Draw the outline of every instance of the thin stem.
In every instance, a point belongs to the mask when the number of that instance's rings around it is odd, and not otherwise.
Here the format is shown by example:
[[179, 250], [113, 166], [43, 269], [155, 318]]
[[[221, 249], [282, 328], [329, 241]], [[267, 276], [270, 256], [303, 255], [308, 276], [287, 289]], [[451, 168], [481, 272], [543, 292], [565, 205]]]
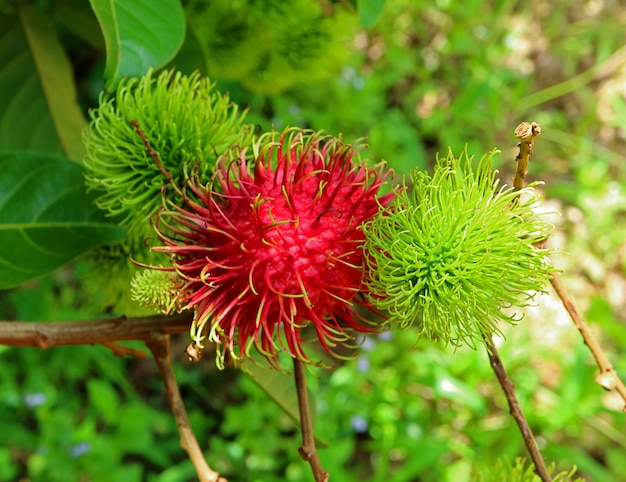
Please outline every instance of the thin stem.
[[[578, 312], [573, 301], [567, 293], [558, 274], [554, 271], [551, 275], [551, 282], [556, 292], [570, 316], [573, 322], [580, 332], [584, 342], [589, 348], [601, 372], [596, 376], [596, 382], [605, 389], [609, 391], [616, 390], [624, 402], [623, 410], [626, 411], [626, 387], [619, 377], [617, 373], [593, 335], [590, 329]], [[517, 157], [517, 168], [514, 180], [514, 186], [517, 191], [523, 188], [529, 159], [532, 154], [532, 150], [534, 138], [542, 132], [538, 123], [530, 123], [522, 122], [515, 131], [515, 135], [520, 139], [520, 151]], [[626, 50], [622, 53], [626, 56]]]
[[609, 75], [614, 72], [622, 65], [626, 62], [626, 47], [622, 47], [615, 52], [603, 62], [592, 67], [587, 70], [560, 83], [546, 88], [521, 99], [518, 108], [527, 111], [535, 106], [570, 93], [580, 89], [595, 79], [601, 78]]
[[[499, 356], [491, 335], [487, 334], [484, 339], [491, 366], [507, 399], [510, 411], [519, 428], [527, 449], [534, 464], [536, 473], [543, 482], [551, 482], [552, 480], [546, 466], [545, 461], [539, 449], [531, 429], [521, 409], [515, 393], [515, 386], [509, 377]], [[515, 129], [515, 135], [521, 140], [518, 145], [520, 149], [516, 159], [517, 164], [515, 176], [513, 180], [514, 190], [518, 191], [523, 189], [534, 140], [541, 132], [540, 124], [523, 122]], [[515, 201], [519, 203], [519, 195]]]
[[146, 340], [154, 331], [169, 334], [175, 334], [188, 332], [193, 318], [193, 313], [188, 311], [181, 314], [170, 316], [159, 315], [146, 317], [128, 318], [124, 317], [108, 319], [76, 321], [46, 322], [0, 321], [0, 345], [32, 347], [43, 349], [65, 345], [100, 344], [107, 344], [125, 340]]
[[174, 189], [179, 195], [184, 196], [181, 190], [174, 180], [172, 175], [164, 166], [160, 157], [159, 153], [152, 148], [150, 143], [148, 139], [137, 120], [134, 119], [130, 121], [132, 126], [136, 132], [141, 138], [144, 144], [146, 151], [154, 161], [160, 171], [167, 181]]
[[623, 410], [626, 412], [626, 387], [618, 375], [616, 371], [598, 343], [590, 329], [578, 312], [572, 300], [565, 289], [560, 278], [557, 273], [551, 273], [551, 282], [556, 292], [570, 316], [573, 322], [583, 337], [584, 343], [588, 346], [600, 370], [600, 372], [596, 378], [596, 382], [605, 389], [609, 391], [616, 390], [619, 394], [624, 402]]
[[226, 479], [220, 477], [218, 473], [212, 470], [209, 466], [191, 428], [172, 366], [170, 350], [170, 335], [155, 332], [146, 340], [146, 344], [151, 351], [157, 364], [166, 389], [171, 408], [179, 429], [181, 447], [186, 451], [195, 468], [199, 482], [226, 482]]
[[298, 450], [302, 459], [310, 464], [316, 482], [327, 482], [329, 478], [329, 474], [323, 468], [318, 457], [316, 449], [312, 424], [306, 384], [306, 375], [303, 361], [294, 358], [294, 372], [299, 408], [302, 437], [303, 441]]
[[122, 358], [126, 356], [131, 356], [142, 360], [146, 358], [146, 354], [144, 350], [141, 350], [126, 346], [113, 342], [105, 342], [100, 344], [111, 350], [115, 356]]
[[535, 472], [543, 482], [551, 482], [552, 480], [546, 466], [545, 461], [539, 449], [531, 429], [523, 413], [515, 394], [515, 387], [508, 375], [499, 356], [491, 335], [485, 335], [484, 340], [491, 366], [507, 399], [510, 411], [519, 428], [528, 451], [535, 466]]

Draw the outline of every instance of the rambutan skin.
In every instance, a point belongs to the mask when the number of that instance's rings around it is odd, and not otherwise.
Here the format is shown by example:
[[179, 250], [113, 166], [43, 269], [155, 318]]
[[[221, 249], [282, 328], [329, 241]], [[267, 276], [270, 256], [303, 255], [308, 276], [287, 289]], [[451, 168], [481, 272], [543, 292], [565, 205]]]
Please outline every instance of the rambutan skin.
[[183, 207], [172, 206], [158, 217], [157, 230], [165, 245], [153, 249], [171, 254], [174, 268], [185, 282], [187, 308], [194, 308], [196, 313], [192, 334], [199, 344], [205, 336], [218, 344], [218, 364], [222, 363], [226, 352], [238, 360], [247, 354], [253, 345], [275, 365], [279, 351], [286, 351], [293, 357], [310, 362], [302, 347], [301, 329], [312, 324], [322, 346], [332, 354], [333, 348], [352, 339], [351, 331], [366, 332], [375, 330], [375, 325], [357, 313], [354, 305], [371, 306], [360, 293], [368, 276], [363, 253], [364, 236], [361, 226], [392, 201], [395, 192], [377, 196], [389, 173], [382, 165], [370, 168], [358, 159], [358, 150], [335, 138], [310, 131], [287, 128], [276, 141], [276, 133], [263, 136], [253, 148], [254, 170], [250, 172], [245, 150], [234, 159], [223, 157], [218, 161], [212, 183], [204, 187], [192, 182], [188, 185], [188, 194]]

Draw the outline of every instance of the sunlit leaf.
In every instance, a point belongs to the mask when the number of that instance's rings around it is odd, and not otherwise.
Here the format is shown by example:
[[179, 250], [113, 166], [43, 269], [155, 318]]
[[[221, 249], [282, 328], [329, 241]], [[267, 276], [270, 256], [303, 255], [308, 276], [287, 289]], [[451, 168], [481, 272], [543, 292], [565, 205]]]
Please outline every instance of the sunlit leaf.
[[444, 372], [436, 373], [435, 385], [434, 387], [436, 395], [449, 399], [466, 406], [478, 413], [484, 413], [486, 409], [485, 399], [472, 387], [465, 384], [459, 380], [450, 376]]
[[77, 102], [77, 96], [72, 69], [66, 53], [49, 21], [35, 8], [26, 4], [20, 4], [19, 15], [24, 33], [35, 65], [38, 78], [44, 93], [49, 112], [66, 157], [76, 161], [81, 161], [86, 150], [81, 142], [80, 133], [87, 123]]
[[162, 0], [155, 2], [148, 0], [91, 0], [91, 5], [99, 21], [104, 36], [106, 48], [106, 58], [105, 77], [107, 88], [111, 91], [124, 76], [137, 77], [147, 72], [149, 68], [160, 68], [172, 59], [182, 44], [185, 36], [185, 23], [184, 12], [179, 0]]

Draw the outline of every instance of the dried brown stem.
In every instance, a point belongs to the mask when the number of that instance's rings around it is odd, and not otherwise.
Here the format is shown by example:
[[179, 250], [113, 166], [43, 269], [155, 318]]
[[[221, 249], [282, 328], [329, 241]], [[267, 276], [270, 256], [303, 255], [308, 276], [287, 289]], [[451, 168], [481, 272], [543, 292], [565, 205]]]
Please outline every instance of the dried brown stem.
[[[578, 312], [572, 300], [567, 293], [557, 273], [553, 272], [551, 276], [551, 282], [556, 292], [582, 336], [584, 342], [589, 348], [601, 372], [596, 376], [596, 382], [608, 391], [616, 390], [624, 402], [624, 411], [626, 411], [626, 387], [596, 340], [588, 326]], [[522, 122], [515, 131], [515, 135], [520, 139], [520, 152], [517, 157], [517, 167], [514, 184], [516, 190], [523, 189], [529, 159], [532, 154], [533, 139], [542, 131], [537, 123], [530, 123]]]
[[600, 372], [596, 378], [596, 382], [605, 389], [609, 391], [616, 390], [619, 394], [624, 402], [623, 410], [626, 411], [626, 387], [618, 375], [610, 361], [601, 348], [590, 329], [578, 312], [573, 302], [565, 289], [560, 278], [557, 273], [552, 273], [551, 282], [556, 292], [570, 316], [573, 322], [581, 334], [585, 343], [590, 350], [600, 370]]
[[508, 375], [505, 369], [490, 335], [485, 335], [484, 339], [491, 366], [495, 374], [506, 397], [510, 411], [519, 428], [528, 451], [535, 466], [535, 472], [543, 482], [551, 482], [552, 480], [546, 466], [545, 461], [539, 449], [531, 429], [523, 413], [515, 394], [515, 387]]
[[325, 471], [321, 465], [316, 449], [308, 399], [306, 384], [306, 375], [304, 365], [300, 360], [294, 359], [294, 372], [299, 408], [302, 437], [303, 441], [298, 450], [302, 459], [310, 464], [316, 482], [327, 482], [329, 478], [329, 474]]
[[32, 347], [43, 349], [65, 345], [100, 344], [107, 344], [125, 340], [146, 340], [154, 331], [169, 334], [188, 332], [193, 318], [193, 312], [185, 312], [174, 316], [155, 316], [131, 318], [124, 317], [101, 320], [45, 322], [0, 321], [0, 345]]
[[173, 370], [170, 352], [170, 340], [169, 335], [155, 332], [146, 340], [146, 344], [151, 351], [157, 364], [166, 389], [168, 398], [179, 429], [181, 447], [186, 451], [195, 468], [199, 482], [226, 482], [226, 479], [220, 477], [218, 473], [214, 471], [209, 467], [190, 426], [187, 414]]
[[516, 159], [517, 163], [515, 176], [513, 181], [515, 190], [519, 190], [523, 189], [529, 162], [532, 152], [534, 138], [541, 133], [540, 125], [534, 122], [532, 123], [523, 122], [515, 129], [515, 134], [520, 140], [518, 146], [520, 149]]

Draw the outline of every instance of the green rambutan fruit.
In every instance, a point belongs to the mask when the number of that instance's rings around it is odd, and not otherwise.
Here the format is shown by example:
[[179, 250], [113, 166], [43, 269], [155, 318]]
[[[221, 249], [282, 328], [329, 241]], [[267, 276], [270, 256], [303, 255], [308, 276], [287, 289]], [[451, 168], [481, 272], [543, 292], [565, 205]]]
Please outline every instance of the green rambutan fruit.
[[215, 78], [238, 81], [251, 91], [269, 94], [280, 92], [299, 83], [320, 81], [334, 74], [346, 59], [349, 51], [348, 45], [357, 27], [357, 17], [338, 4], [326, 11], [319, 3], [306, 0], [296, 0], [291, 2], [238, 0], [231, 2], [209, 2], [205, 0], [194, 0], [187, 5], [186, 10], [190, 27], [197, 39], [207, 64], [207, 71]]
[[[513, 463], [507, 460], [500, 459], [495, 465], [491, 465], [479, 471], [475, 470], [471, 480], [478, 482], [541, 482], [541, 478], [534, 472], [534, 466], [530, 464], [523, 458], [517, 457]], [[567, 471], [562, 471], [555, 474], [556, 468], [555, 464], [552, 463], [546, 468], [553, 482], [584, 482], [584, 479], [576, 476], [577, 469], [575, 466], [571, 469]]]
[[259, 59], [258, 67], [240, 81], [251, 90], [267, 93], [276, 93], [299, 83], [318, 82], [328, 78], [337, 72], [346, 60], [349, 52], [348, 45], [356, 30], [357, 22], [355, 16], [336, 5], [331, 15], [325, 14], [319, 3], [299, 0], [291, 3], [290, 7], [284, 15], [272, 17], [272, 49]]
[[145, 307], [155, 309], [166, 315], [171, 315], [182, 311], [181, 300], [183, 296], [182, 290], [184, 282], [174, 273], [168, 270], [156, 268], [152, 269], [146, 269], [136, 272], [131, 282], [131, 298]]
[[419, 334], [457, 346], [464, 343], [472, 347], [487, 334], [498, 332], [497, 321], [514, 323], [521, 318], [517, 313], [508, 314], [502, 309], [526, 305], [549, 279], [552, 269], [547, 250], [540, 247], [553, 227], [534, 213], [533, 208], [540, 199], [531, 185], [517, 192], [511, 187], [498, 187], [497, 172], [491, 169], [492, 152], [482, 158], [475, 169], [472, 164], [472, 158], [465, 152], [456, 159], [450, 152], [446, 158], [438, 160], [433, 176], [420, 170], [412, 174], [413, 191], [400, 194], [393, 205], [364, 226], [366, 238], [365, 249], [373, 275], [368, 283], [370, 299], [376, 308], [389, 311], [391, 323], [396, 321], [404, 327], [415, 326]]
[[121, 82], [114, 97], [101, 96], [99, 107], [90, 112], [91, 122], [82, 134], [87, 151], [85, 162], [87, 187], [99, 192], [96, 202], [100, 208], [121, 219], [120, 224], [131, 228], [146, 223], [162, 204], [161, 193], [164, 186], [171, 184], [183, 188], [190, 172], [195, 171], [201, 179], [209, 179], [213, 172], [216, 159], [232, 147], [246, 147], [252, 142], [253, 126], [244, 123], [245, 114], [223, 94], [215, 90], [209, 79], [203, 78], [197, 73], [188, 76], [174, 71], [164, 71], [156, 76], [151, 70], [144, 77], [127, 79]]

